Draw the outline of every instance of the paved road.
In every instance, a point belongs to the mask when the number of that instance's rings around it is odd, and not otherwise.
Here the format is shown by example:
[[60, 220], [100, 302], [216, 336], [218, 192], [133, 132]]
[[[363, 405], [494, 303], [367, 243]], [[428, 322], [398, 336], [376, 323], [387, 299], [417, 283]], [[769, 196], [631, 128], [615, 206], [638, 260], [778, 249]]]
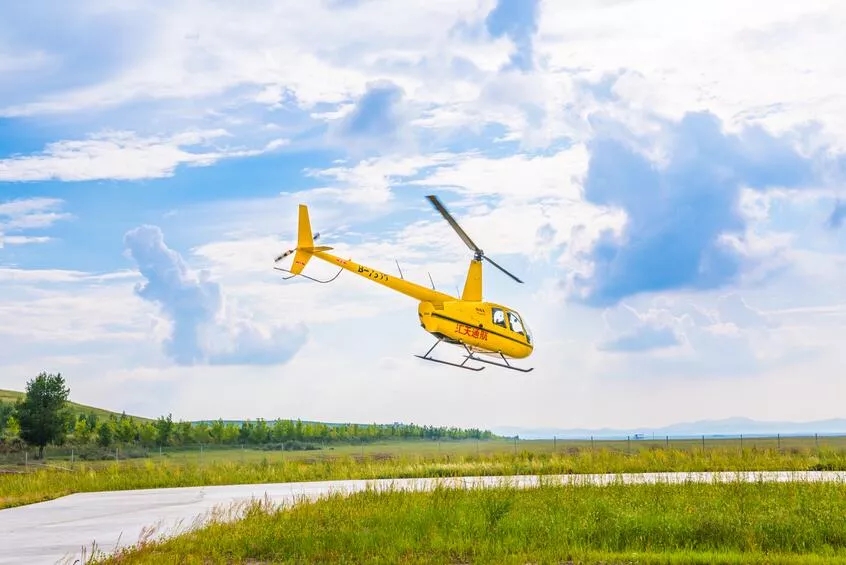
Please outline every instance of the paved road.
[[[470, 477], [450, 479], [401, 479], [332, 481], [155, 489], [74, 494], [54, 500], [0, 511], [0, 564], [27, 564], [84, 563], [94, 545], [105, 552], [136, 543], [149, 527], [157, 527], [153, 537], [172, 535], [200, 525], [214, 512], [229, 508], [231, 517], [237, 517], [237, 505], [255, 499], [266, 499], [272, 503], [289, 505], [305, 499], [311, 500], [335, 492], [355, 492], [370, 486], [379, 489], [427, 490], [438, 484], [457, 487], [487, 487], [507, 484], [520, 488], [536, 486], [540, 477], [533, 475], [505, 477]], [[761, 472], [729, 473], [655, 473], [610, 475], [558, 475], [541, 477], [540, 480], [565, 484], [605, 484], [621, 481], [625, 483], [744, 481], [846, 481], [846, 472]]]

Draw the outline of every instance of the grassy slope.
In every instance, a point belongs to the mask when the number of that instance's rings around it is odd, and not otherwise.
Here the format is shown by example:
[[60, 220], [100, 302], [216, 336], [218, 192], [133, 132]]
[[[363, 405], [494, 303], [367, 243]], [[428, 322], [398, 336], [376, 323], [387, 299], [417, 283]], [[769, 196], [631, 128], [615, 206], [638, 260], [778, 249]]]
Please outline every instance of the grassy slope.
[[[107, 410], [76, 403], [69, 400], [69, 406], [75, 415], [79, 413], [83, 413], [87, 414], [91, 412], [95, 413], [99, 418], [107, 418], [111, 415], [119, 416], [121, 414]], [[14, 402], [24, 396], [24, 392], [0, 389], [0, 401], [9, 402]], [[139, 421], [151, 421], [154, 419], [131, 415], [127, 415]]]
[[239, 522], [217, 522], [197, 531], [117, 556], [115, 563], [516, 563], [622, 563], [846, 563], [846, 523], [841, 518], [846, 512], [846, 485], [833, 483], [731, 483], [586, 487], [547, 486], [523, 491], [514, 489], [440, 489], [430, 493], [365, 492], [346, 497], [338, 495], [317, 502], [280, 510], [255, 504]]

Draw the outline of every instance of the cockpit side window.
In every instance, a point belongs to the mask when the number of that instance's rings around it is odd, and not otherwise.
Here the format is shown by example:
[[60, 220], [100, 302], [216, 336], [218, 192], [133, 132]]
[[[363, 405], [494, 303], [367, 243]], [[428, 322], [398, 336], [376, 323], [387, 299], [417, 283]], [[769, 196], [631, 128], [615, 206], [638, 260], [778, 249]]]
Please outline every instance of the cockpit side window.
[[506, 328], [505, 314], [503, 310], [498, 308], [492, 308], [492, 319], [493, 323], [502, 327]]
[[512, 330], [517, 333], [525, 334], [522, 324], [518, 315], [514, 313], [509, 311], [508, 314], [509, 322]]

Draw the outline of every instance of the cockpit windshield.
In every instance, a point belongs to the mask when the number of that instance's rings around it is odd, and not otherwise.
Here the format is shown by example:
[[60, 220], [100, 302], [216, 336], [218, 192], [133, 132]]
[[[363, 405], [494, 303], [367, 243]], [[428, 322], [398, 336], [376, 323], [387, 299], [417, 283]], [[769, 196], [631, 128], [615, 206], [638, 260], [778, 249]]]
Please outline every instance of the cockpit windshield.
[[528, 324], [524, 321], [523, 322], [523, 329], [525, 330], [525, 334], [527, 338], [527, 342], [532, 345], [532, 339], [533, 339], [531, 330]]
[[523, 326], [519, 317], [516, 313], [508, 311], [509, 323], [511, 328], [514, 332], [524, 334]]
[[520, 317], [517, 313], [509, 311], [508, 313], [509, 323], [512, 330], [517, 333], [525, 335], [528, 343], [532, 343], [532, 335], [530, 329]]

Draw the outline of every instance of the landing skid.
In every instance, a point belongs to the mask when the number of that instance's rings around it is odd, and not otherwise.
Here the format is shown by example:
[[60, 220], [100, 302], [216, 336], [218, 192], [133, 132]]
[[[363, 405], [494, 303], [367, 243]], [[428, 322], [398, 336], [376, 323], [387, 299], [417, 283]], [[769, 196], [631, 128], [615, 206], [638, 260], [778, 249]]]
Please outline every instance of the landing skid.
[[479, 362], [486, 363], [500, 367], [509, 369], [521, 372], [526, 373], [533, 371], [534, 367], [528, 368], [522, 368], [509, 364], [505, 356], [500, 353], [499, 354], [503, 361], [503, 363], [479, 357], [468, 351], [465, 361], [468, 359], [472, 359]]
[[464, 365], [471, 359], [475, 361], [525, 373], [531, 372], [535, 368], [522, 368], [509, 364], [506, 357], [501, 352], [499, 355], [502, 359], [502, 363], [495, 361], [478, 357], [468, 348], [466, 344], [461, 344], [467, 352], [464, 360], [459, 364], [431, 357], [430, 355], [437, 345], [444, 340], [439, 338], [436, 342], [423, 356], [417, 355], [414, 356], [424, 360], [452, 366], [459, 368], [475, 371], [481, 371], [486, 367], [475, 367]]
[[466, 345], [464, 346], [468, 353], [464, 360], [461, 364], [455, 363], [440, 359], [434, 358], [429, 356], [433, 349], [444, 340], [438, 339], [436, 342], [423, 356], [416, 355], [414, 356], [424, 360], [452, 366], [455, 367], [475, 371], [481, 371], [486, 367], [475, 367], [464, 365], [468, 360], [472, 358], [472, 355]]

